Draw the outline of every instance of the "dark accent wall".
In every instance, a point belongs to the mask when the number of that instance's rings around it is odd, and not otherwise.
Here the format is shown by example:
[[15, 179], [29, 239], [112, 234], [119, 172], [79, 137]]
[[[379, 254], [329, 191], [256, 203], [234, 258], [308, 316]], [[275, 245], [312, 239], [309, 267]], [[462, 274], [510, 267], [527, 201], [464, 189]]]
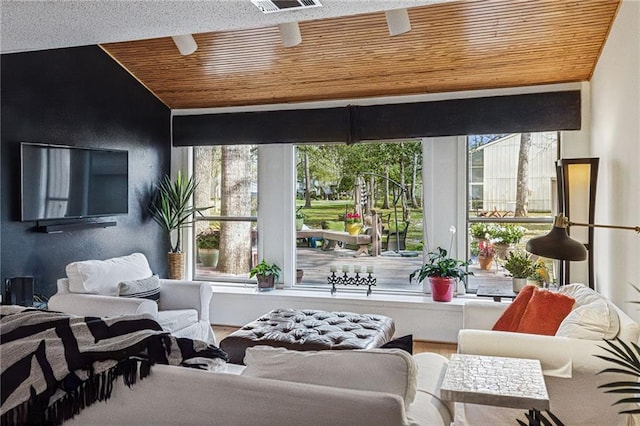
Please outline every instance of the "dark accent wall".
[[325, 142], [356, 142], [360, 141], [476, 134], [534, 132], [581, 129], [581, 100], [580, 91], [564, 91], [437, 101], [363, 106], [355, 105], [337, 108], [325, 108], [301, 110], [284, 110], [173, 116], [173, 143], [177, 146], [190, 146], [220, 144], [251, 144]]
[[[1, 201], [0, 214], [1, 243], [0, 262], [1, 278], [30, 275], [36, 278], [35, 292], [49, 296], [55, 293], [56, 279], [65, 276], [64, 266], [73, 261], [91, 259], [104, 259], [140, 251], [146, 255], [153, 271], [166, 277], [166, 255], [169, 245], [159, 226], [149, 219], [144, 205], [152, 184], [170, 169], [170, 110], [96, 45], [84, 47], [1, 55]], [[77, 230], [56, 234], [35, 233], [36, 222], [20, 222], [20, 145], [22, 141], [90, 147], [125, 149], [129, 152], [129, 214], [104, 218], [117, 221], [117, 227]]]

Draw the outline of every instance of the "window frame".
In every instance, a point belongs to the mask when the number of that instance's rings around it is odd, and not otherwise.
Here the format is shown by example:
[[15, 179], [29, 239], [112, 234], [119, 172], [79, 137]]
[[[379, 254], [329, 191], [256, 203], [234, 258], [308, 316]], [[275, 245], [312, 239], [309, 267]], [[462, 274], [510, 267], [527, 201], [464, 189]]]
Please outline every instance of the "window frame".
[[[470, 216], [470, 212], [477, 209], [472, 208], [473, 200], [470, 198], [472, 194], [470, 188], [473, 183], [470, 180], [472, 166], [471, 162], [469, 146], [469, 137], [476, 135], [465, 135], [465, 160], [466, 167], [465, 180], [466, 184], [465, 199], [465, 205], [468, 207], [465, 210], [465, 230], [468, 230], [471, 225], [475, 223], [488, 223], [509, 224], [534, 223], [538, 224], [553, 223], [554, 217], [557, 213], [553, 210], [555, 205], [552, 200], [551, 214], [547, 217], [474, 217]], [[561, 158], [561, 152], [562, 140], [561, 142], [562, 131], [555, 131], [557, 140], [556, 149], [556, 153], [554, 163]], [[468, 231], [465, 234], [466, 260], [471, 260], [471, 238]], [[467, 291], [470, 293], [476, 293], [478, 287], [472, 288], [467, 281]], [[547, 132], [530, 132], [533, 133], [549, 133]]]
[[[190, 242], [189, 246], [191, 250], [190, 263], [191, 275], [194, 279], [203, 281], [216, 282], [232, 285], [240, 285], [255, 284], [254, 280], [250, 278], [225, 276], [221, 275], [210, 278], [197, 275], [198, 254], [197, 249], [196, 230], [196, 224], [200, 222], [248, 222], [255, 223], [258, 237], [259, 240], [259, 226], [258, 215], [246, 216], [218, 216], [220, 215], [204, 216], [196, 215], [188, 227], [193, 237]], [[191, 162], [191, 175], [195, 174], [198, 160], [195, 149], [190, 149], [189, 155]], [[256, 162], [258, 187], [259, 189], [260, 171], [260, 155], [258, 150]], [[260, 192], [258, 188], [257, 195], [257, 201], [259, 205]], [[253, 256], [251, 256], [252, 267], [254, 262]], [[213, 147], [222, 145], [209, 145]]]

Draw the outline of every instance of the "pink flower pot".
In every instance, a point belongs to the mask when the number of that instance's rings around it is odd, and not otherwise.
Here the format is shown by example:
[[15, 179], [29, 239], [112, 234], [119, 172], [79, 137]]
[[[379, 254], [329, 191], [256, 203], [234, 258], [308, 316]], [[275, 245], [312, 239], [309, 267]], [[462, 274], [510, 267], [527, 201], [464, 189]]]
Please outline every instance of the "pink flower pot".
[[454, 278], [442, 277], [428, 277], [431, 286], [432, 294], [433, 301], [448, 302], [452, 300], [456, 280]]

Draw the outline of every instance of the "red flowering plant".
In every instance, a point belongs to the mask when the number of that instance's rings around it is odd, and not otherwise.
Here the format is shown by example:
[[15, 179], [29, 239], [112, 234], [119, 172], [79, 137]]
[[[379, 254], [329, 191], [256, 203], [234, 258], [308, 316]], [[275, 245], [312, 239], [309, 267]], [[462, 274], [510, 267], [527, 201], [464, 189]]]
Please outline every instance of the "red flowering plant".
[[346, 223], [350, 224], [351, 223], [355, 223], [360, 222], [360, 218], [361, 218], [360, 214], [356, 213], [347, 213], [346, 218]]
[[496, 250], [495, 252], [495, 247], [492, 243], [485, 240], [482, 240], [478, 242], [478, 256], [487, 258], [494, 257]]

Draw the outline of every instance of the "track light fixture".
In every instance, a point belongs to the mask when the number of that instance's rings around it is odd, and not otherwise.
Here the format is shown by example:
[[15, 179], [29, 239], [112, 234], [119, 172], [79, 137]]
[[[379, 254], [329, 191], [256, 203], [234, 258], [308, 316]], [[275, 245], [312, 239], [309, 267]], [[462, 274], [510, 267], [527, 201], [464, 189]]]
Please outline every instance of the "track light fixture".
[[296, 22], [285, 23], [279, 24], [279, 29], [282, 42], [284, 47], [292, 47], [297, 45], [301, 43], [302, 39], [298, 23]]
[[181, 54], [181, 55], [185, 56], [189, 55], [193, 53], [197, 50], [197, 45], [192, 35], [187, 34], [185, 35], [172, 36], [173, 40]]
[[396, 9], [394, 10], [386, 11], [385, 14], [390, 35], [393, 36], [399, 35], [407, 32], [411, 30], [411, 24], [409, 18], [407, 9]]

